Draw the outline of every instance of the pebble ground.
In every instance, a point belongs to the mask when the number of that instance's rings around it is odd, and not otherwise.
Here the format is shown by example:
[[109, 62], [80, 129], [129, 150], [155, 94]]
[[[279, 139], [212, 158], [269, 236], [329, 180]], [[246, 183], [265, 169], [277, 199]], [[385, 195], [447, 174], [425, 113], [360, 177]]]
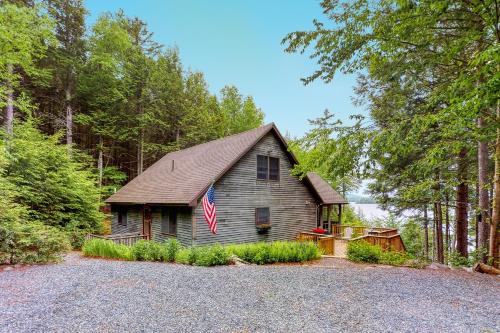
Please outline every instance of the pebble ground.
[[26, 267], [0, 272], [0, 332], [274, 332], [500, 332], [500, 278], [476, 273], [448, 270], [424, 270], [348, 264], [337, 259], [323, 260], [307, 266], [284, 265], [280, 266], [233, 266], [206, 268], [161, 263], [129, 262], [83, 258], [77, 253], [71, 253], [63, 263]]

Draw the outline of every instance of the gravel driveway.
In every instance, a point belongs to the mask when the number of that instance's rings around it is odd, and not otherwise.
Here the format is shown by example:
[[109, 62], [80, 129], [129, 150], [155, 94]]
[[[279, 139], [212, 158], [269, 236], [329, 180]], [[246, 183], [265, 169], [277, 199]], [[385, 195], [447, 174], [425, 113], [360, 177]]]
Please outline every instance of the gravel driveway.
[[74, 252], [63, 263], [29, 267], [0, 273], [0, 332], [253, 332], [500, 332], [500, 278], [461, 271], [421, 270], [353, 265], [336, 265], [334, 261], [322, 261], [319, 266], [236, 266], [205, 268], [160, 263], [126, 262], [82, 258]]

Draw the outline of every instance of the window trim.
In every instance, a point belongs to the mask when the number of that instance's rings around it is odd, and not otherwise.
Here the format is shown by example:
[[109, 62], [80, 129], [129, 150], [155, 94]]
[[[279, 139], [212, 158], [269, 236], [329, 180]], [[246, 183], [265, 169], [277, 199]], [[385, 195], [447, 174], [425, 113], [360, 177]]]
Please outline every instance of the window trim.
[[[281, 158], [268, 155], [258, 154], [257, 154], [256, 161], [256, 178], [258, 181], [275, 182], [280, 182], [281, 177], [280, 173], [281, 169], [280, 162]], [[259, 178], [259, 156], [264, 157], [265, 157], [267, 162], [266, 171], [266, 177], [264, 178]], [[278, 166], [277, 175], [277, 179], [270, 179], [270, 164], [271, 158], [275, 159], [278, 161], [277, 166]]]

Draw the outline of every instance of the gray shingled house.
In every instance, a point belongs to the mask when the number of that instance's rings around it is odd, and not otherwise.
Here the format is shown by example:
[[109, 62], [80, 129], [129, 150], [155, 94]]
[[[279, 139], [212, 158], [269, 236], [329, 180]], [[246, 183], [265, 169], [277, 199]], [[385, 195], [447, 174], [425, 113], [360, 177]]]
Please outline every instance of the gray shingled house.
[[[330, 229], [332, 221], [325, 215], [334, 216], [340, 220], [343, 205], [348, 202], [318, 175], [311, 173], [301, 180], [290, 174], [290, 170], [297, 160], [288, 150], [286, 142], [273, 123], [262, 127], [167, 154], [105, 201], [111, 205], [112, 219], [112, 234], [142, 234], [144, 238], [161, 241], [174, 236], [184, 245], [219, 243], [233, 243], [295, 239], [298, 233], [320, 226]], [[218, 226], [218, 235], [213, 235], [205, 221], [201, 200], [212, 182], [214, 184]], [[322, 214], [333, 208], [337, 214]]]

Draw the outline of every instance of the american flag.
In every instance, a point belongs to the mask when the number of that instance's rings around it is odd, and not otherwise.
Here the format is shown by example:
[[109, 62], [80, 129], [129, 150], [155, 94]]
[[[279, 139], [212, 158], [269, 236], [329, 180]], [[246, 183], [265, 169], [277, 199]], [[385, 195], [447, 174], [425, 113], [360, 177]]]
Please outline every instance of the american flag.
[[204, 213], [205, 219], [211, 230], [213, 234], [217, 234], [217, 227], [215, 203], [214, 197], [215, 191], [213, 185], [211, 185], [202, 200], [202, 202]]

